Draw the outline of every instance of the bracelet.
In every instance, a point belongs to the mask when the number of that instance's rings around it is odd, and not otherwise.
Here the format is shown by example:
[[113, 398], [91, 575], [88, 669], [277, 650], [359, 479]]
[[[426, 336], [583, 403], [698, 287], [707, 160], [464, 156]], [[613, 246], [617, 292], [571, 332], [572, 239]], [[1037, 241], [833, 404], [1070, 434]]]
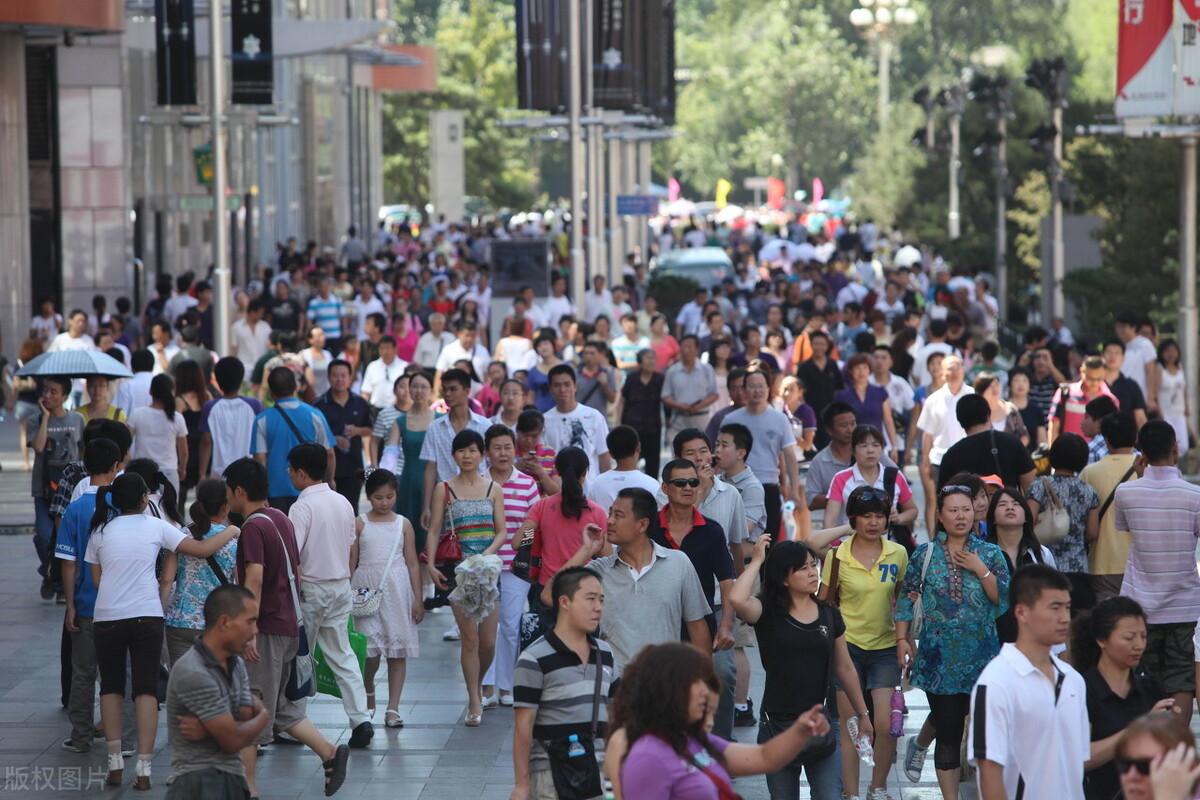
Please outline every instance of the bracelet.
[[978, 579], [981, 581], [985, 580], [993, 574], [989, 568], [986, 573]]

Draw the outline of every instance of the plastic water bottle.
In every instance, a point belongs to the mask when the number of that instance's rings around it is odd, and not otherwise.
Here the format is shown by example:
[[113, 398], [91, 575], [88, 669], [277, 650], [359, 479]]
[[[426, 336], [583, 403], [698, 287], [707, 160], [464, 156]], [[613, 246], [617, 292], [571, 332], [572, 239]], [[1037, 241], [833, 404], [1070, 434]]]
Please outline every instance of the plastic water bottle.
[[857, 716], [851, 716], [847, 722], [847, 728], [860, 760], [865, 765], [869, 767], [874, 767], [873, 747], [869, 738], [865, 733], [860, 733]]
[[580, 743], [578, 735], [569, 735], [568, 757], [572, 758], [582, 756], [586, 754], [584, 746]]
[[903, 732], [903, 723], [905, 707], [904, 695], [900, 687], [898, 686], [894, 688], [890, 703], [890, 719], [889, 732], [893, 738], [897, 738], [901, 736]]

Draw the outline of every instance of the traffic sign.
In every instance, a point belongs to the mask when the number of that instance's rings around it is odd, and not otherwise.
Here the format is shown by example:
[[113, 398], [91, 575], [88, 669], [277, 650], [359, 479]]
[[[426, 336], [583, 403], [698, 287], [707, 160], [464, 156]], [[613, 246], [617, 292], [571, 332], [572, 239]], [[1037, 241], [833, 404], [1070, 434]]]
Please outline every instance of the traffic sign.
[[657, 213], [659, 201], [656, 196], [648, 195], [617, 195], [617, 214], [621, 216], [652, 216]]
[[[213, 199], [211, 194], [203, 195], [182, 195], [178, 197], [179, 210], [189, 212], [211, 212], [213, 208]], [[240, 195], [233, 194], [227, 196], [227, 210], [232, 211], [238, 210], [242, 204]]]

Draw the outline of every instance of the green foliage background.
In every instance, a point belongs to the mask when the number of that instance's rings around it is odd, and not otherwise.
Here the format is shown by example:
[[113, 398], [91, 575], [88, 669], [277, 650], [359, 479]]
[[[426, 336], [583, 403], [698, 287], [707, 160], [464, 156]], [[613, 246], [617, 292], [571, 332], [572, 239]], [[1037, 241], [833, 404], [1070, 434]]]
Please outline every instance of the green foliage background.
[[[951, 243], [946, 236], [947, 157], [943, 151], [923, 152], [909, 141], [925, 116], [908, 98], [921, 84], [940, 89], [975, 64], [983, 48], [1005, 47], [1015, 106], [1009, 124], [1009, 268], [1014, 277], [1011, 301], [1018, 317], [1040, 275], [1038, 223], [1050, 205], [1044, 160], [1027, 145], [1026, 136], [1049, 116], [1041, 96], [1023, 86], [1024, 69], [1033, 57], [1064, 55], [1071, 71], [1065, 167], [1075, 192], [1068, 212], [1100, 216], [1102, 265], [1068, 275], [1067, 296], [1085, 312], [1085, 334], [1101, 334], [1109, 328], [1109, 315], [1123, 307], [1149, 309], [1166, 322], [1175, 317], [1179, 147], [1171, 142], [1076, 136], [1073, 130], [1112, 112], [1117, 0], [911, 0], [919, 21], [899, 43], [893, 68], [890, 124], [881, 131], [876, 120], [876, 52], [848, 22], [857, 0], [678, 0], [676, 45], [681, 78], [675, 139], [655, 147], [657, 183], [675, 176], [692, 199], [710, 199], [717, 180], [725, 177], [735, 184], [730, 202], [750, 201], [740, 182], [749, 175], [778, 175], [793, 188], [806, 188], [819, 176], [829, 191], [852, 196], [857, 213], [893, 226], [943, 252], [952, 263], [990, 269], [993, 249], [995, 176], [990, 158], [971, 151], [993, 123], [978, 104], [969, 103], [962, 125], [961, 239]], [[398, 40], [437, 45], [441, 85], [434, 95], [392, 95], [385, 102], [385, 189], [387, 202], [423, 203], [427, 195], [429, 109], [460, 108], [467, 110], [466, 191], [495, 207], [523, 208], [561, 196], [564, 184], [564, 145], [532, 143], [527, 132], [501, 130], [494, 123], [516, 112], [514, 5], [500, 0], [394, 0]], [[936, 127], [945, 132], [944, 113], [937, 111]]]

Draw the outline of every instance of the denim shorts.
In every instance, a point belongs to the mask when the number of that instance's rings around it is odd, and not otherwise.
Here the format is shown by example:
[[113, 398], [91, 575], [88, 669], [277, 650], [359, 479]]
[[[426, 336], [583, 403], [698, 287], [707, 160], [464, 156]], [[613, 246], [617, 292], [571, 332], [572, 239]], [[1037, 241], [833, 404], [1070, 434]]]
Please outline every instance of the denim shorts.
[[896, 647], [874, 650], [865, 650], [847, 642], [849, 655], [859, 677], [860, 683], [865, 691], [881, 688], [891, 688], [900, 685], [901, 679]]

